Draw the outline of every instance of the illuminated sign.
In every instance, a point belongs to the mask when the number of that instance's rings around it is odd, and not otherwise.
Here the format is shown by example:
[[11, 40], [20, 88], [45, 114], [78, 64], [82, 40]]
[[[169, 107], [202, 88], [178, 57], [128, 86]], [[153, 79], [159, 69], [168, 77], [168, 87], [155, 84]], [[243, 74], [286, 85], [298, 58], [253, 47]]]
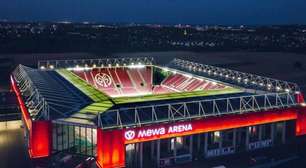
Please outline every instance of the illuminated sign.
[[290, 120], [297, 119], [296, 109], [284, 109], [280, 110], [278, 109], [274, 110], [262, 112], [250, 113], [235, 115], [226, 115], [219, 117], [211, 117], [203, 119], [183, 122], [175, 123], [171, 123], [147, 126], [125, 129], [123, 129], [122, 133], [123, 139], [125, 144], [129, 144], [168, 138], [184, 136], [208, 132], [237, 128], [269, 123]]
[[124, 132], [124, 136], [127, 141], [129, 141], [135, 139], [145, 138], [149, 138], [157, 136], [169, 135], [174, 134], [186, 132], [191, 131], [193, 130], [192, 125], [192, 124], [188, 123], [190, 124], [179, 124], [167, 126], [162, 127], [150, 128], [141, 129], [135, 130], [128, 130]]
[[124, 136], [126, 140], [131, 140], [135, 138], [135, 131], [129, 130], [130, 131], [126, 131]]

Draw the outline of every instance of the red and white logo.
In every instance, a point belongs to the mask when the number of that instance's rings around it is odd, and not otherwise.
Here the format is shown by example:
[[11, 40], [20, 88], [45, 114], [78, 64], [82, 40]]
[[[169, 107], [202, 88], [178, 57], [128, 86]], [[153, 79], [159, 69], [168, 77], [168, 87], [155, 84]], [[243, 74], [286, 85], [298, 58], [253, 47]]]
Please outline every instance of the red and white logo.
[[103, 87], [109, 87], [111, 85], [112, 81], [111, 77], [108, 75], [104, 73], [99, 73], [95, 75], [95, 80], [97, 84]]
[[126, 140], [130, 140], [134, 139], [136, 134], [135, 135], [135, 131], [131, 130], [127, 131], [126, 131], [124, 135]]

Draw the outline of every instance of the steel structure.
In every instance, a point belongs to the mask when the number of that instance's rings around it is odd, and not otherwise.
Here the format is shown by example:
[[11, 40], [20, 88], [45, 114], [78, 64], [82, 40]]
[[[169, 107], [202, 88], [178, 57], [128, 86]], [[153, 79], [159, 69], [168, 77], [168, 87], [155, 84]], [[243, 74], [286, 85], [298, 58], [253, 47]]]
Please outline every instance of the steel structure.
[[[155, 105], [145, 106], [139, 106], [131, 108], [122, 108], [114, 110], [110, 110], [99, 114], [98, 126], [104, 129], [129, 127], [136, 126], [140, 126], [148, 124], [153, 124], [167, 122], [183, 121], [193, 119], [198, 119], [212, 116], [216, 116], [232, 114], [238, 114], [254, 112], [258, 112], [275, 109], [280, 109], [292, 107], [297, 106], [298, 104], [295, 98], [295, 94], [291, 93], [269, 93], [267, 94], [255, 95], [231, 97], [223, 98], [211, 99], [196, 101], [185, 101], [177, 103], [172, 103]], [[111, 115], [113, 122], [107, 123], [110, 119]]]
[[118, 66], [137, 65], [141, 64], [142, 65], [152, 65], [154, 61], [152, 57], [140, 57], [138, 58], [119, 58], [99, 59], [86, 59], [66, 60], [54, 60], [38, 61], [38, 68], [43, 69], [48, 69], [67, 68], [71, 68], [80, 66], [81, 67], [89, 67], [93, 68], [97, 67], [101, 67]]
[[246, 87], [256, 87], [256, 88], [270, 92], [299, 92], [300, 90], [297, 84], [290, 82], [280, 80], [261, 76], [253, 74], [218, 67], [194, 62], [186, 60], [178, 59], [174, 59], [171, 63], [174, 67], [190, 71], [195, 72], [208, 77], [215, 78], [228, 82]]
[[25, 104], [27, 105], [31, 116], [36, 120], [49, 120], [64, 117], [69, 117], [67, 116], [81, 107], [89, 102], [81, 96], [77, 94], [72, 91], [68, 92], [70, 88], [65, 88], [64, 85], [59, 84], [55, 84], [54, 79], [48, 77], [49, 73], [53, 73], [46, 71], [40, 71], [21, 65], [19, 65], [13, 72], [15, 79], [17, 82], [21, 92], [23, 95]]
[[27, 71], [31, 69], [27, 67], [22, 65], [19, 65], [13, 72], [15, 79], [17, 82], [21, 92], [25, 98], [24, 99], [25, 104], [28, 106], [30, 114], [33, 118], [37, 119], [42, 119], [49, 120], [50, 118], [49, 111], [49, 107], [48, 103], [42, 95], [38, 89], [33, 83], [31, 78], [27, 75]]

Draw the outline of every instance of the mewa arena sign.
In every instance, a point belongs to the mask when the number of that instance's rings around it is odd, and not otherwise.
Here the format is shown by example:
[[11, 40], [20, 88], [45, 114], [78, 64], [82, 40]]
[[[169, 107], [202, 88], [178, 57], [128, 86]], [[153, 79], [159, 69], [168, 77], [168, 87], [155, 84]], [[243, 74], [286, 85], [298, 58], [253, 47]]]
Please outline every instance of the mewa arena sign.
[[135, 130], [128, 130], [124, 132], [124, 137], [126, 141], [130, 141], [136, 139], [149, 139], [153, 137], [158, 137], [166, 135], [176, 134], [177, 133], [181, 133], [193, 130], [192, 125], [191, 123], [187, 124], [179, 124], [167, 126], [158, 127], [154, 128], [147, 128]]
[[215, 131], [244, 127], [254, 125], [283, 121], [289, 120], [293, 120], [297, 118], [297, 109], [291, 108], [286, 109], [281, 109], [265, 111], [257, 112], [253, 112], [241, 114], [211, 117], [195, 120], [178, 122], [174, 123], [161, 123], [157, 125], [144, 126], [140, 127], [130, 128], [124, 129], [121, 131], [123, 140], [125, 144], [135, 143], [168, 138], [191, 135], [208, 132]]

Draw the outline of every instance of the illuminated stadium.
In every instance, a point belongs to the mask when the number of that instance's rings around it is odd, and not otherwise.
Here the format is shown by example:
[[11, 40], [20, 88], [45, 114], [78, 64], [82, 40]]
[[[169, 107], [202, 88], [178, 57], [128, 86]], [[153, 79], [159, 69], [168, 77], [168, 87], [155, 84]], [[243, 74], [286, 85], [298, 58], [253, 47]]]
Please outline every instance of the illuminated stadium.
[[58, 152], [83, 155], [95, 158], [98, 166], [103, 168], [124, 167], [138, 168], [149, 167], [165, 167], [188, 162], [197, 159], [209, 160], [216, 157], [270, 148], [288, 144], [293, 139], [306, 133], [306, 119], [304, 98], [297, 85], [293, 83], [199, 63], [179, 59], [175, 59], [165, 66], [156, 64], [153, 58], [142, 57], [140, 58], [125, 58], [39, 61], [38, 68], [32, 68], [20, 65], [14, 70], [11, 76], [12, 88], [17, 95], [22, 115], [29, 154], [31, 158], [47, 158]]

